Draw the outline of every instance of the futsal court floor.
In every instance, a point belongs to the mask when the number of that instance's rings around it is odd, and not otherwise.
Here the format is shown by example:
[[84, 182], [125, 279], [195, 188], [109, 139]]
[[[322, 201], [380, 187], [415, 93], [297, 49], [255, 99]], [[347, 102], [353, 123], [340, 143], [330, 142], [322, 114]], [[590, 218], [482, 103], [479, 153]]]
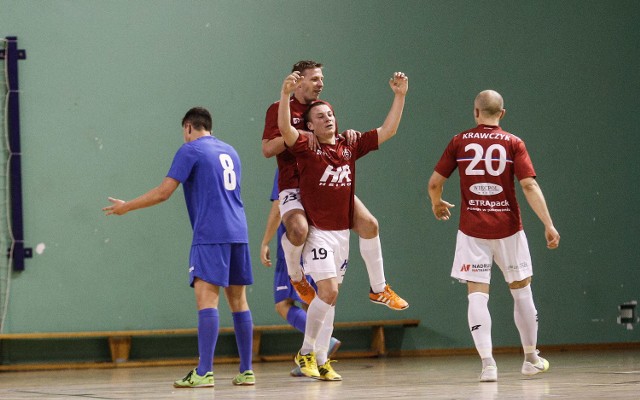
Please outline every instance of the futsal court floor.
[[279, 400], [348, 399], [510, 399], [532, 400], [553, 399], [640, 399], [640, 349], [636, 348], [624, 350], [550, 352], [542, 354], [550, 361], [551, 368], [548, 372], [531, 377], [520, 375], [522, 359], [519, 354], [496, 354], [500, 377], [496, 383], [481, 383], [477, 381], [480, 370], [480, 362], [477, 356], [468, 355], [355, 359], [339, 359], [333, 366], [344, 378], [339, 382], [327, 382], [288, 376], [293, 363], [283, 362], [266, 362], [253, 364], [257, 382], [255, 386], [234, 387], [230, 381], [237, 372], [237, 364], [218, 364], [215, 369], [215, 388], [174, 389], [171, 382], [186, 375], [190, 367], [155, 367], [19, 372], [0, 372], [0, 400], [25, 399], [37, 400], [88, 399], [191, 399], [275, 399]]

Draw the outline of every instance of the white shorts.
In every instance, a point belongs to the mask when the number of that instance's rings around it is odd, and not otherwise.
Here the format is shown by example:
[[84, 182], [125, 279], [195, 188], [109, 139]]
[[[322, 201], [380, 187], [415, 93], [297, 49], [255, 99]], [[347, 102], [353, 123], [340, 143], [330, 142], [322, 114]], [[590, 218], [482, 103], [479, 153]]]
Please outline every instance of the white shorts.
[[280, 215], [283, 216], [289, 211], [297, 209], [304, 211], [304, 208], [301, 202], [300, 191], [297, 187], [296, 189], [285, 189], [279, 193], [279, 203]]
[[509, 237], [501, 239], [482, 239], [468, 236], [458, 230], [456, 243], [456, 247], [451, 276], [464, 283], [468, 281], [489, 284], [491, 279], [491, 268], [494, 260], [502, 271], [505, 281], [509, 283], [522, 280], [532, 276], [532, 264], [526, 236], [523, 230]]
[[309, 233], [302, 253], [303, 263], [303, 267], [306, 274], [311, 276], [315, 282], [331, 278], [337, 278], [338, 284], [342, 283], [348, 265], [349, 243], [350, 230], [330, 231], [320, 230], [313, 226], [310, 226]]

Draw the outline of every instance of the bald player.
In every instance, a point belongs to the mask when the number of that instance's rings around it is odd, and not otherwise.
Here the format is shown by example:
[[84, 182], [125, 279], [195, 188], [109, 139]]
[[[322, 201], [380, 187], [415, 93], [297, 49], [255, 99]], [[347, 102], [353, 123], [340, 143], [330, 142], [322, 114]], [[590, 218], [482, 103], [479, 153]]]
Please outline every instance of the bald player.
[[528, 203], [543, 224], [548, 248], [555, 249], [559, 246], [560, 235], [554, 226], [542, 192], [536, 180], [536, 175], [524, 142], [514, 135], [503, 130], [499, 124], [505, 113], [503, 98], [497, 91], [485, 90], [478, 94], [474, 102], [474, 115], [477, 126], [454, 136], [447, 146], [430, 179], [428, 189], [435, 219], [447, 221], [450, 217], [453, 205], [442, 199], [444, 184], [457, 167], [459, 171], [461, 195], [460, 221], [451, 276], [468, 286], [468, 323], [475, 346], [482, 360], [481, 382], [497, 382], [497, 366], [492, 354], [491, 319], [488, 306], [491, 270], [494, 260], [502, 272], [514, 300], [514, 321], [519, 332], [524, 352], [524, 361], [520, 372], [525, 375], [534, 375], [548, 370], [549, 362], [538, 355], [537, 344], [538, 319], [531, 288], [532, 263], [516, 197], [514, 177], [518, 180]]

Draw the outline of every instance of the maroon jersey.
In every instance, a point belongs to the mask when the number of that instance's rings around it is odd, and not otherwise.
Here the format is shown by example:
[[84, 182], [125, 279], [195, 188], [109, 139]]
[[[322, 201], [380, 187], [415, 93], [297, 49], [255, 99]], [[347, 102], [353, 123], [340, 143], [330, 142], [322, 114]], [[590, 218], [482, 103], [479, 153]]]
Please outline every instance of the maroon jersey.
[[308, 138], [301, 134], [291, 150], [295, 154], [300, 172], [300, 188], [301, 200], [310, 224], [322, 230], [342, 230], [351, 229], [354, 204], [355, 182], [355, 161], [373, 150], [378, 150], [378, 136], [376, 129], [363, 134], [360, 139], [351, 145], [347, 145], [346, 140], [337, 136], [335, 144], [323, 144], [314, 152], [308, 148]]
[[472, 129], [455, 135], [448, 145], [435, 168], [436, 172], [448, 178], [458, 166], [460, 178], [461, 204], [459, 230], [469, 236], [485, 239], [498, 239], [510, 236], [523, 229], [518, 203], [516, 198], [514, 176], [519, 180], [536, 175], [524, 142], [516, 136], [504, 131], [498, 126], [480, 125]]
[[[280, 191], [299, 187], [299, 176], [295, 156], [287, 149], [276, 156], [279, 172], [278, 187]], [[265, 124], [263, 135], [263, 140], [271, 140], [281, 136], [278, 126], [278, 114], [279, 102], [274, 102], [268, 109], [266, 113]], [[293, 95], [290, 99], [290, 107], [291, 123], [294, 128], [303, 130], [304, 126], [303, 115], [309, 105], [300, 103]]]

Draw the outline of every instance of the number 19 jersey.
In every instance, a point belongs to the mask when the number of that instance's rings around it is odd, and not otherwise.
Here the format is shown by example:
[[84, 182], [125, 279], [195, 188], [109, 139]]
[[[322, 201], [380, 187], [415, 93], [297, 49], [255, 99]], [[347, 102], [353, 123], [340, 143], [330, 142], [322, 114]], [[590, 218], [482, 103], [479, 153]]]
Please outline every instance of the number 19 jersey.
[[474, 128], [455, 135], [449, 143], [434, 170], [448, 179], [456, 168], [459, 168], [461, 198], [459, 230], [469, 236], [484, 239], [500, 239], [510, 236], [523, 229], [518, 203], [516, 198], [514, 176], [519, 180], [536, 175], [524, 142], [516, 136], [502, 130], [499, 126], [480, 125]]

